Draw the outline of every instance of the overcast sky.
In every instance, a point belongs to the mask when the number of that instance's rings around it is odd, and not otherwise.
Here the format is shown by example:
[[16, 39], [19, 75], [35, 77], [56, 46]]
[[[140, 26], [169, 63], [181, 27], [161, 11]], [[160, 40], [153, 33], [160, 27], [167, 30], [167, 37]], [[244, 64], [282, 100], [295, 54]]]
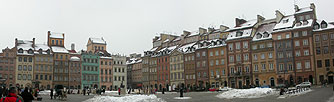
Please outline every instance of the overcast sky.
[[15, 38], [29, 40], [36, 37], [36, 43], [42, 44], [47, 42], [47, 31], [60, 32], [65, 32], [65, 47], [70, 50], [70, 43], [76, 43], [76, 50], [86, 49], [86, 45], [89, 37], [103, 37], [107, 42], [107, 50], [112, 53], [129, 54], [134, 52], [141, 53], [145, 50], [149, 50], [152, 46], [152, 38], [161, 32], [174, 33], [179, 36], [183, 30], [193, 31], [198, 30], [198, 27], [218, 27], [222, 24], [231, 27], [235, 26], [235, 17], [242, 18], [249, 20], [255, 19], [258, 14], [263, 16], [268, 19], [275, 17], [275, 10], [279, 10], [286, 15], [294, 13], [294, 3], [298, 4], [301, 7], [309, 6], [311, 2], [315, 3], [317, 16], [320, 19], [324, 19], [328, 21], [334, 21], [334, 15], [332, 9], [334, 0], [297, 0], [294, 2], [294, 0], [23, 0], [19, 1], [15, 0], [0, 0], [0, 48], [10, 47], [14, 47]]

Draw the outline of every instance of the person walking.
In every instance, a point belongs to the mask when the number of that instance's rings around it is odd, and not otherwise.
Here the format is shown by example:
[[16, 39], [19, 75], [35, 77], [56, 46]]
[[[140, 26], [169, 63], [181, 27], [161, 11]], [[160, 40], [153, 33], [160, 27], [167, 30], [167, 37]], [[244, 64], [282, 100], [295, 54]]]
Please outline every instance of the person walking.
[[120, 88], [118, 88], [118, 93], [120, 96]]
[[53, 98], [53, 90], [52, 88], [50, 93], [51, 101]]
[[33, 96], [29, 91], [28, 93], [28, 89], [26, 86], [24, 90], [21, 94], [22, 99], [23, 97], [24, 102], [33, 102], [31, 101], [35, 99], [34, 98]]
[[83, 95], [87, 94], [86, 93], [86, 88], [84, 88], [83, 91]]
[[9, 93], [7, 97], [5, 97], [1, 98], [0, 102], [22, 102], [18, 97], [17, 93], [17, 89], [15, 87], [11, 87], [9, 91]]

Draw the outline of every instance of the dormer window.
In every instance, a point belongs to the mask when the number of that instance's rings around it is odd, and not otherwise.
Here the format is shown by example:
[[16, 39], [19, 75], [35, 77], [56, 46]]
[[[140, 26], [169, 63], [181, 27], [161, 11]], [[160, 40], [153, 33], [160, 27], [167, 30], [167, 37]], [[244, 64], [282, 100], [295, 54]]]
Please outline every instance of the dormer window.
[[287, 20], [283, 20], [283, 24], [290, 22], [289, 21], [289, 19], [285, 19]]
[[38, 50], [39, 54], [42, 54], [42, 49], [40, 49]]
[[28, 54], [33, 54], [33, 50], [31, 49], [29, 49], [28, 52]]
[[304, 22], [303, 20], [303, 25], [307, 25], [309, 23], [306, 19]]
[[327, 23], [324, 21], [322, 21], [321, 24], [321, 28], [327, 28]]
[[296, 25], [297, 26], [301, 26], [301, 22], [297, 22]]
[[259, 32], [256, 36], [257, 39], [260, 39], [262, 36]]
[[49, 49], [46, 51], [48, 55], [49, 53], [50, 55], [50, 49]]
[[313, 26], [313, 29], [316, 29], [314, 30], [319, 29], [319, 24], [317, 23]]
[[23, 53], [23, 49], [21, 47], [18, 51], [18, 53]]
[[243, 34], [243, 32], [241, 31], [237, 31], [236, 33], [236, 37], [242, 36]]
[[265, 38], [269, 37], [269, 33], [268, 32], [264, 32], [263, 34], [264, 38]]

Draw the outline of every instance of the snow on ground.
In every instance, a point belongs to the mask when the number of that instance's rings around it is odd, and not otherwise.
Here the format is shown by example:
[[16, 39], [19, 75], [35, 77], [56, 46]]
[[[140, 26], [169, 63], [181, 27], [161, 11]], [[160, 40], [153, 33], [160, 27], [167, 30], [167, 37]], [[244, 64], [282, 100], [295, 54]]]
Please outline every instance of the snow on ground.
[[217, 95], [216, 97], [221, 98], [231, 99], [236, 98], [258, 98], [267, 96], [277, 94], [279, 93], [273, 89], [269, 88], [252, 88], [250, 89], [232, 89], [230, 90]]
[[118, 95], [118, 91], [105, 91], [105, 95], [109, 95], [110, 96], [114, 95]]
[[[42, 95], [50, 95], [51, 91], [49, 90], [43, 90], [45, 91], [40, 91], [39, 94]], [[55, 92], [54, 91], [54, 93], [55, 93]]]
[[92, 98], [85, 101], [83, 102], [167, 102], [161, 99], [162, 98], [157, 98], [157, 96], [155, 95], [129, 95], [127, 96], [120, 97], [108, 96], [95, 96]]
[[286, 98], [296, 96], [302, 95], [312, 91], [311, 89], [297, 93], [293, 94], [287, 94], [281, 95], [277, 98], [279, 99], [282, 98]]
[[191, 97], [174, 97], [174, 99], [184, 100], [185, 99], [191, 99]]

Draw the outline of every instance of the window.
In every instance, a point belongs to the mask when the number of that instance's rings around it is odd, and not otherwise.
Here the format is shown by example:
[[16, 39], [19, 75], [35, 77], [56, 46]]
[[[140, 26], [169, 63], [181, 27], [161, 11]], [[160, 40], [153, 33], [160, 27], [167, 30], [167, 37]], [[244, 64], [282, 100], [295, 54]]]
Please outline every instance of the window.
[[20, 64], [18, 67], [19, 72], [21, 69], [22, 71], [22, 66]]
[[230, 71], [231, 74], [235, 73], [234, 72], [234, 68], [232, 67]]
[[215, 51], [215, 56], [218, 56], [219, 55], [219, 51], [217, 51], [219, 50]]
[[56, 45], [58, 45], [58, 40], [56, 40]]
[[237, 42], [236, 45], [236, 50], [239, 50], [240, 48], [240, 42]]
[[239, 54], [237, 55], [236, 56], [236, 60], [237, 62], [241, 61], [241, 55]]
[[272, 52], [269, 52], [268, 54], [268, 58], [273, 58]]
[[322, 67], [322, 60], [317, 60], [317, 67], [320, 68]]
[[249, 67], [250, 66], [246, 66], [245, 68], [245, 72], [248, 72], [246, 73], [250, 72]]
[[273, 70], [273, 63], [269, 63], [269, 70]]
[[213, 70], [210, 70], [210, 76], [213, 77], [214, 75], [214, 74]]
[[300, 56], [300, 51], [296, 51], [295, 53], [297, 57]]
[[249, 42], [245, 41], [243, 43], [243, 48], [246, 49], [248, 48], [248, 43]]
[[305, 15], [305, 20], [307, 20], [311, 19], [310, 15]]
[[196, 55], [198, 57], [200, 57], [200, 53], [198, 51]]
[[25, 64], [23, 67], [24, 72], [25, 71], [27, 70], [27, 66]]
[[296, 42], [295, 40], [295, 44], [296, 48], [298, 46], [300, 46], [300, 44], [298, 40]]
[[206, 52], [204, 50], [202, 53], [202, 56], [206, 56]]
[[301, 62], [297, 62], [297, 69], [301, 69]]
[[279, 64], [279, 70], [282, 71], [283, 71], [283, 67], [284, 65], [283, 64]]
[[254, 71], [258, 71], [258, 65], [256, 63], [254, 66]]
[[211, 56], [213, 56], [213, 52], [211, 50], [210, 55]]
[[32, 66], [30, 64], [28, 67], [28, 71], [32, 71]]
[[200, 67], [200, 62], [197, 62], [197, 67]]
[[[206, 65], [206, 61], [203, 61], [202, 64], [203, 67], [207, 66]], [[167, 67], [166, 66], [166, 68], [167, 68]]]
[[52, 40], [52, 45], [54, 45], [54, 40]]
[[248, 61], [249, 57], [248, 59], [248, 54], [244, 54], [244, 60], [247, 61]]
[[213, 60], [210, 61], [210, 66], [213, 66]]
[[257, 60], [257, 54], [252, 55], [254, 56], [254, 60]]
[[310, 65], [311, 67], [310, 62], [311, 61], [306, 61], [305, 63], [305, 67], [306, 69], [310, 69]]
[[225, 69], [222, 70], [222, 75], [225, 75]]
[[229, 62], [234, 62], [234, 56], [229, 56]]
[[233, 51], [233, 43], [229, 43], [231, 44], [228, 44], [229, 50], [232, 51]]
[[318, 35], [315, 36], [315, 40], [316, 42], [320, 41], [320, 36]]
[[329, 53], [329, 51], [328, 46], [324, 46], [323, 50], [324, 48], [324, 52], [322, 53], [327, 54]]
[[278, 58], [283, 58], [283, 52], [278, 52]]
[[302, 36], [307, 36], [307, 31], [302, 31]]
[[272, 47], [272, 43], [270, 41], [268, 44], [267, 42], [267, 47], [270, 47], [268, 48]]
[[330, 61], [331, 60], [327, 59], [325, 61], [325, 67], [330, 67]]
[[265, 54], [263, 52], [261, 55], [261, 59], [265, 59]]
[[309, 54], [309, 50], [304, 50], [304, 56], [308, 56]]
[[266, 64], [264, 62], [262, 65], [262, 70], [266, 70]]
[[38, 80], [38, 75], [35, 75], [35, 79]]
[[221, 64], [224, 65], [225, 63], [224, 59], [221, 59]]
[[286, 35], [286, 39], [290, 38], [290, 34], [286, 34], [285, 37]]
[[224, 55], [224, 50], [221, 50], [220, 54], [221, 52], [221, 55]]
[[257, 45], [252, 45], [252, 49], [255, 50], [257, 49]]
[[303, 41], [303, 45], [308, 45], [308, 39], [304, 39]]
[[260, 48], [265, 48], [265, 45], [264, 44], [260, 44]]
[[330, 33], [330, 38], [333, 39], [334, 39], [334, 33], [332, 33], [331, 35]]
[[294, 32], [294, 37], [299, 37], [299, 33], [298, 32]]
[[321, 54], [321, 50], [320, 47], [316, 47], [316, 54]]
[[279, 40], [281, 40], [281, 35], [278, 35], [277, 38]]
[[304, 20], [304, 16], [299, 16], [299, 21], [303, 21]]
[[328, 34], [323, 34], [322, 37], [325, 42], [328, 38], [327, 35]]
[[216, 64], [214, 65], [219, 65], [219, 60], [216, 60]]

